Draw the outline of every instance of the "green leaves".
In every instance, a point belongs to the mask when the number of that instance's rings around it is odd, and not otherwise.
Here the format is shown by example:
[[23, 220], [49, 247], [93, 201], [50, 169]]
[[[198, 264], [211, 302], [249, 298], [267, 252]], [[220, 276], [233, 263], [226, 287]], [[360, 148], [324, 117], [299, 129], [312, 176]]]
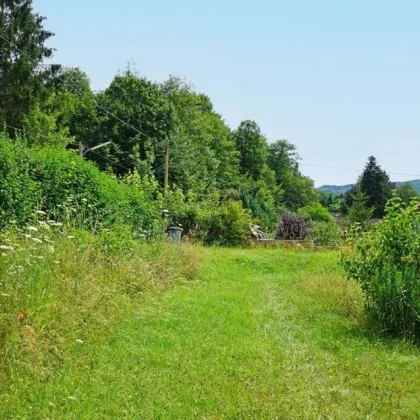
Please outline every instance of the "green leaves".
[[393, 186], [390, 181], [388, 174], [378, 165], [375, 156], [370, 156], [365, 168], [358, 182], [361, 190], [367, 197], [367, 206], [374, 209], [373, 212], [373, 216], [378, 218], [383, 217], [386, 204], [391, 196], [391, 191]]
[[342, 262], [348, 276], [360, 282], [366, 295], [366, 306], [380, 330], [415, 340], [420, 339], [420, 215], [419, 207], [420, 203], [417, 199], [406, 205], [399, 197], [395, 197], [387, 203], [384, 220], [363, 233], [359, 225], [354, 226], [349, 239], [350, 251], [343, 255]]
[[[1, 30], [0, 45], [0, 121], [12, 126], [21, 127], [23, 118], [32, 108], [45, 89], [44, 82], [50, 76], [49, 72], [40, 72], [37, 68], [44, 58], [51, 58], [53, 50], [45, 46], [45, 42], [54, 35], [43, 28], [44, 18], [33, 12], [31, 0], [1, 0], [0, 5], [0, 26]], [[15, 135], [14, 131], [10, 130], [10, 135]]]
[[149, 186], [141, 187], [118, 182], [107, 174], [100, 171], [91, 164], [71, 153], [48, 147], [38, 148], [28, 148], [18, 142], [13, 143], [4, 137], [0, 137], [0, 201], [1, 205], [0, 228], [8, 225], [11, 220], [15, 220], [19, 225], [23, 225], [30, 220], [34, 211], [40, 209], [52, 215], [55, 220], [70, 223], [76, 227], [83, 226], [91, 230], [118, 225], [128, 226], [134, 231], [145, 228], [152, 234], [159, 230], [160, 216], [149, 190]]
[[262, 133], [260, 128], [255, 121], [248, 120], [241, 122], [241, 123], [236, 131], [234, 131], [233, 136], [236, 146], [236, 147], [240, 154], [240, 166], [242, 173], [248, 175], [255, 180], [259, 179], [262, 175], [264, 166], [266, 163], [268, 151], [266, 139]]

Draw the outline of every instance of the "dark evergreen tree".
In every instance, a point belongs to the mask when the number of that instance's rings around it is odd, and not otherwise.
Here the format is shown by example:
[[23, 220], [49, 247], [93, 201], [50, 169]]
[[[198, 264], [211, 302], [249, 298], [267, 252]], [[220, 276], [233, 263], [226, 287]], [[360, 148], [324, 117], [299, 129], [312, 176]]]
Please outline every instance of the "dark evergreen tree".
[[388, 175], [378, 164], [374, 156], [370, 156], [363, 172], [358, 181], [361, 190], [367, 197], [367, 201], [366, 203], [368, 207], [374, 208], [373, 216], [377, 218], [383, 217], [386, 204], [389, 199], [390, 199], [393, 186]]

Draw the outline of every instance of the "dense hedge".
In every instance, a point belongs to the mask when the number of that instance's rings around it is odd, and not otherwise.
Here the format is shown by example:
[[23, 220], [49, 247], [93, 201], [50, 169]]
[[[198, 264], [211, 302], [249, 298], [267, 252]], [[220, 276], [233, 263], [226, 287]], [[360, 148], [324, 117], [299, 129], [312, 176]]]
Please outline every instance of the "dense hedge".
[[58, 150], [53, 148], [29, 148], [20, 142], [13, 142], [6, 137], [0, 135], [0, 228], [13, 223], [24, 225], [32, 220], [36, 211], [44, 211], [57, 221], [70, 222], [76, 226], [83, 226], [93, 230], [118, 225], [130, 226], [134, 230], [159, 231], [160, 217], [156, 204], [140, 189], [119, 182], [106, 173], [101, 172], [93, 165], [77, 156], [74, 152]]

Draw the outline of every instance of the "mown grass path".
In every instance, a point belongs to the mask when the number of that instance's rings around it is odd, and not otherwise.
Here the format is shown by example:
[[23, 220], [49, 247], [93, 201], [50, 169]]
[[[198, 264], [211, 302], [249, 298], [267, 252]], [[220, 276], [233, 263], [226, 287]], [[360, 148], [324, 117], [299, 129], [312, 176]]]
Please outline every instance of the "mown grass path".
[[357, 286], [342, 279], [336, 253], [291, 252], [275, 250], [241, 250], [207, 249], [200, 250], [202, 265], [198, 281], [182, 282], [154, 299], [143, 302], [138, 312], [129, 315], [101, 345], [84, 343], [72, 364], [55, 380], [40, 391], [39, 400], [42, 404], [36, 409], [35, 416], [55, 418], [166, 418], [170, 419], [215, 418], [420, 418], [420, 350], [408, 344], [381, 339], [364, 328], [361, 297]]

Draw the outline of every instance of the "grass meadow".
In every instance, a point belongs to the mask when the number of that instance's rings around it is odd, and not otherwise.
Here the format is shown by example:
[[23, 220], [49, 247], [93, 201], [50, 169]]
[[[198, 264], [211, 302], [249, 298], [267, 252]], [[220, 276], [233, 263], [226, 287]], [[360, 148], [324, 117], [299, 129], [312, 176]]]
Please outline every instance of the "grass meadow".
[[420, 418], [420, 350], [410, 343], [382, 338], [370, 329], [363, 310], [363, 294], [357, 284], [344, 278], [339, 263], [339, 253], [332, 251], [321, 252], [269, 249], [250, 250], [142, 244], [124, 241], [106, 232], [96, 237], [80, 232], [42, 235], [32, 231], [26, 239], [16, 239], [11, 232], [4, 236], [0, 268], [0, 417], [21, 419], [184, 418], [416, 418]]

